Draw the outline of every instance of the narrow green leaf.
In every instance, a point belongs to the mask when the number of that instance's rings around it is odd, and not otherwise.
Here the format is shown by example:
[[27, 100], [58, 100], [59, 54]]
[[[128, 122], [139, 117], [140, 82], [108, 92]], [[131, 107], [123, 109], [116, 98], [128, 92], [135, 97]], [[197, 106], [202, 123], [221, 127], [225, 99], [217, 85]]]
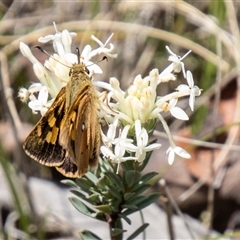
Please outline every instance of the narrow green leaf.
[[70, 192], [77, 196], [81, 199], [89, 203], [94, 205], [95, 203], [96, 205], [96, 202], [92, 200], [93, 199], [87, 197], [86, 195], [81, 192], [77, 190], [70, 190]]
[[81, 238], [84, 240], [90, 240], [88, 239], [95, 240], [103, 240], [95, 234], [88, 230], [82, 230], [80, 233]]
[[120, 217], [126, 221], [129, 225], [131, 225], [131, 221], [127, 216], [123, 214], [119, 214], [119, 218]]
[[140, 172], [133, 170], [129, 170], [131, 171], [127, 171], [124, 176], [125, 178], [126, 184], [130, 187], [131, 187], [136, 183], [138, 183], [141, 178], [141, 176]]
[[85, 204], [82, 201], [75, 197], [73, 197], [69, 198], [70, 201], [77, 210], [84, 214], [88, 216], [91, 216], [92, 213], [95, 213], [95, 211], [94, 211]]
[[77, 190], [70, 190], [70, 192], [82, 199], [85, 200], [86, 200], [86, 196], [82, 193]]
[[123, 210], [125, 207], [127, 209], [138, 210], [138, 207], [135, 205], [127, 205], [126, 204], [122, 205]]
[[79, 188], [75, 181], [68, 179], [63, 179], [65, 180], [61, 180], [60, 182], [67, 185], [71, 187], [75, 187]]
[[135, 168], [133, 167], [134, 165], [134, 161], [125, 161], [127, 162], [123, 162], [122, 161], [121, 166], [123, 170], [123, 172], [126, 172]]
[[98, 213], [92, 209], [90, 208], [80, 200], [79, 199], [75, 197], [72, 197], [68, 199], [70, 200], [70, 201], [76, 209], [85, 215], [90, 217], [93, 218], [103, 221], [107, 221], [106, 220], [103, 216], [103, 213], [102, 215]]
[[88, 179], [84, 178], [80, 178], [76, 180], [76, 183], [82, 190], [90, 195], [91, 193], [90, 189], [95, 187]]
[[97, 183], [98, 188], [105, 189], [105, 187], [111, 184], [111, 182], [109, 180], [106, 176], [102, 176], [101, 179], [100, 177]]
[[112, 214], [112, 208], [111, 210], [110, 206], [106, 205], [97, 205], [99, 206], [95, 206], [95, 208], [103, 212], [103, 213], [110, 214], [108, 215]]
[[136, 237], [146, 229], [149, 225], [148, 223], [145, 223], [141, 226], [128, 237], [127, 240], [131, 240], [136, 239]]
[[120, 201], [117, 199], [111, 199], [111, 201], [109, 201], [109, 203], [111, 207], [113, 212], [119, 212], [119, 206], [121, 202], [122, 201]]
[[[140, 210], [148, 206], [154, 202], [160, 197], [160, 193], [154, 193], [148, 196], [139, 196], [126, 203], [128, 205], [135, 205], [139, 208], [137, 209]], [[122, 214], [128, 215], [134, 213], [132, 212], [137, 212], [134, 210], [129, 209], [125, 211]]]
[[94, 203], [94, 205], [99, 202], [100, 195], [97, 193], [95, 193], [91, 195], [87, 197], [86, 198], [88, 202], [88, 200]]
[[156, 172], [150, 172], [146, 174], [141, 177], [140, 182], [146, 183], [147, 182], [154, 177], [158, 175], [158, 173]]
[[123, 180], [122, 179], [120, 176], [112, 172], [107, 172], [105, 173], [108, 177], [116, 186], [120, 191], [124, 192]]
[[112, 228], [111, 231], [111, 236], [115, 237], [119, 235], [124, 233], [125, 232], [127, 231], [119, 228]]
[[93, 173], [89, 172], [88, 171], [86, 175], [85, 173], [85, 177], [91, 181], [94, 185], [96, 185], [98, 181], [98, 179]]
[[124, 200], [127, 201], [135, 195], [136, 194], [131, 192], [129, 193], [125, 193], [124, 196]]
[[122, 200], [122, 196], [120, 192], [119, 193], [118, 189], [113, 187], [114, 186], [109, 185], [109, 187], [108, 185], [106, 189], [110, 192], [109, 193], [119, 200], [121, 201]]
[[138, 205], [139, 210], [140, 210], [148, 206], [153, 203], [159, 198], [161, 194], [159, 193], [152, 193], [154, 194], [149, 194], [151, 195], [147, 196], [147, 198], [140, 202]]
[[130, 190], [136, 194], [134, 195], [138, 195], [142, 193], [146, 190], [150, 188], [148, 187], [152, 187], [151, 186], [150, 184], [137, 184], [139, 185], [135, 185], [135, 187]]
[[145, 196], [139, 195], [141, 196], [134, 195], [134, 197], [133, 197], [127, 201], [126, 200], [125, 205], [134, 205], [139, 206], [137, 205], [147, 197]]

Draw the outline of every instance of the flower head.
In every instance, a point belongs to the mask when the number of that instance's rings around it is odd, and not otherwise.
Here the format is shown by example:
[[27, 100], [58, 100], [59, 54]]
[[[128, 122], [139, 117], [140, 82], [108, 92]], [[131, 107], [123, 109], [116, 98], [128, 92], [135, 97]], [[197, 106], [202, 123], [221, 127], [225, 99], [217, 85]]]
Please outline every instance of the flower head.
[[[44, 114], [48, 108], [52, 104], [47, 103], [52, 103], [52, 99], [56, 97], [61, 88], [67, 84], [69, 80], [69, 73], [70, 69], [74, 63], [78, 63], [79, 60], [87, 66], [91, 77], [95, 73], [102, 73], [101, 69], [98, 65], [91, 62], [91, 58], [101, 53], [106, 54], [110, 57], [116, 57], [116, 55], [111, 53], [114, 48], [113, 44], [109, 43], [112, 36], [110, 36], [105, 44], [100, 44], [99, 48], [92, 50], [90, 45], [86, 45], [83, 50], [79, 59], [78, 54], [71, 52], [72, 38], [77, 34], [64, 29], [62, 32], [57, 31], [55, 23], [54, 22], [54, 26], [56, 33], [52, 35], [45, 36], [38, 38], [39, 42], [45, 43], [51, 41], [52, 41], [54, 49], [56, 53], [51, 56], [43, 65], [35, 58], [30, 49], [27, 45], [20, 41], [20, 50], [24, 56], [28, 58], [32, 63], [34, 72], [38, 79], [41, 83], [41, 85], [46, 87], [46, 94], [50, 94], [51, 98], [48, 102], [44, 102], [44, 104], [39, 104], [35, 105], [36, 102], [32, 103], [33, 100], [30, 99], [31, 93], [29, 96], [29, 100], [32, 100], [30, 105], [33, 111], [38, 111]], [[27, 92], [21, 89], [19, 93], [19, 96], [22, 100], [27, 101]], [[102, 42], [92, 35], [93, 39], [99, 43]], [[44, 96], [44, 101], [49, 97]], [[107, 48], [107, 44], [111, 44], [109, 48]], [[40, 88], [36, 93], [40, 93]], [[40, 96], [42, 97], [42, 93]], [[42, 110], [40, 106], [42, 106]], [[41, 100], [37, 99], [39, 101]]]

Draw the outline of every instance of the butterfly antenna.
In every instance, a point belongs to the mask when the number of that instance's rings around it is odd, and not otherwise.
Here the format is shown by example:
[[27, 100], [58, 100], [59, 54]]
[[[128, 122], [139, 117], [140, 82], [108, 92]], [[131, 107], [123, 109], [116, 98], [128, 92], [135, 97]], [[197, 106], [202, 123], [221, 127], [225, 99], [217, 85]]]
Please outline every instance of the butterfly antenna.
[[78, 47], [76, 49], [77, 52], [78, 64], [80, 64], [80, 59], [81, 55], [80, 57], [80, 51]]
[[38, 46], [33, 47], [36, 48], [42, 52], [43, 53], [47, 55], [48, 57], [53, 59], [59, 63], [69, 68], [71, 68], [71, 67], [63, 63], [56, 59], [52, 56], [46, 51], [41, 47], [37, 45]]

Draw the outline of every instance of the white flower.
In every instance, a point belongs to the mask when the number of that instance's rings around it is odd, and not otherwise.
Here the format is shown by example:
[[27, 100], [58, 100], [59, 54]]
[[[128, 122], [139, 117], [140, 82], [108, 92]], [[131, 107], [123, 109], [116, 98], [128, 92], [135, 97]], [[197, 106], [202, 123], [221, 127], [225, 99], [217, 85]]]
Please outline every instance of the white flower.
[[171, 50], [167, 45], [166, 48], [170, 55], [168, 59], [168, 60], [172, 62], [159, 76], [161, 78], [166, 79], [166, 76], [168, 76], [171, 78], [168, 80], [176, 80], [173, 78], [175, 77], [167, 74], [174, 72], [178, 73], [182, 70], [185, 79], [186, 76], [184, 64], [182, 61], [191, 51], [187, 52], [183, 57], [178, 56], [174, 53]]
[[112, 147], [112, 145], [114, 141], [116, 135], [116, 131], [118, 123], [118, 119], [116, 117], [112, 124], [111, 123], [108, 127], [107, 135], [106, 135], [102, 132], [101, 131], [102, 139], [102, 140], [107, 147]]
[[46, 86], [43, 86], [39, 92], [38, 97], [37, 99], [33, 97], [31, 101], [28, 104], [28, 106], [32, 109], [33, 113], [37, 113], [35, 112], [40, 111], [42, 116], [43, 115], [44, 115], [48, 109], [49, 105], [47, 99], [48, 101], [48, 91]]
[[98, 43], [100, 47], [97, 49], [92, 51], [91, 55], [94, 56], [94, 55], [103, 53], [110, 57], [112, 57], [116, 58], [117, 56], [117, 54], [112, 54], [111, 52], [113, 51], [114, 47], [114, 46], [111, 42], [109, 45], [110, 47], [108, 48], [106, 47], [108, 44], [113, 35], [113, 32], [108, 39], [107, 39], [105, 43], [103, 43], [93, 35], [92, 34], [91, 38]]
[[168, 162], [171, 166], [172, 164], [173, 163], [175, 158], [175, 154], [176, 154], [182, 157], [183, 158], [189, 159], [191, 157], [189, 153], [182, 148], [174, 145], [172, 146], [170, 146], [166, 152], [166, 153], [168, 156]]
[[130, 160], [137, 160], [136, 157], [128, 156], [130, 157], [124, 157], [126, 150], [130, 148], [128, 147], [131, 146], [132, 139], [127, 139], [127, 135], [130, 127], [128, 124], [127, 126], [125, 126], [119, 137], [114, 139], [113, 143], [114, 145], [114, 150], [111, 149], [111, 148], [104, 146], [103, 145], [100, 149], [103, 155], [106, 157], [110, 158], [112, 162], [117, 163], [118, 163], [117, 171], [117, 175], [119, 171], [119, 166], [121, 162], [124, 162]]
[[54, 42], [53, 43], [53, 47], [55, 51], [56, 52], [57, 52], [59, 56], [66, 53], [71, 53], [71, 51], [72, 37], [76, 36], [76, 33], [74, 32], [69, 32], [66, 30], [61, 31], [63, 32], [58, 32], [55, 23], [53, 23], [55, 30], [56, 33], [53, 35], [49, 35], [42, 37], [41, 37], [37, 40], [42, 43], [46, 43], [50, 41]]
[[199, 96], [201, 95], [201, 91], [198, 86], [194, 85], [194, 82], [192, 74], [190, 71], [187, 71], [187, 75], [186, 80], [187, 78], [188, 85], [184, 84], [179, 85], [176, 90], [177, 90], [181, 93], [185, 95], [190, 95], [189, 101], [189, 105], [192, 111], [194, 110], [195, 96]]
[[171, 115], [178, 119], [183, 120], [188, 120], [189, 118], [187, 114], [186, 114], [184, 110], [183, 110], [179, 107], [176, 106], [178, 99], [176, 98], [171, 98], [168, 104], [167, 102], [164, 103], [160, 103], [160, 100], [158, 104], [159, 108], [163, 110], [164, 111], [170, 111]]
[[152, 151], [161, 147], [161, 144], [157, 143], [155, 143], [148, 145], [148, 136], [147, 132], [145, 128], [141, 128], [141, 124], [140, 120], [136, 120], [135, 123], [135, 135], [137, 143], [137, 144], [135, 147], [134, 145], [127, 149], [130, 151], [135, 152], [135, 157], [138, 159], [135, 161], [142, 162], [145, 160], [147, 152]]

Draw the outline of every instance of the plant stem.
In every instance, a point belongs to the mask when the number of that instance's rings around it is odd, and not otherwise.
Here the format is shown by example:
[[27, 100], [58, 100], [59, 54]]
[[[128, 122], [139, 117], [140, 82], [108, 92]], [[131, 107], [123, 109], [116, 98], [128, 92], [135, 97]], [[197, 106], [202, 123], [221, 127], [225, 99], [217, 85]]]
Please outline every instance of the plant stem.
[[110, 231], [111, 240], [122, 240], [123, 234], [121, 233], [115, 236], [113, 236], [113, 232], [114, 233], [116, 232], [113, 230], [119, 229], [123, 230], [122, 228], [122, 224], [120, 219], [119, 218], [118, 213], [113, 213], [115, 214], [111, 215], [111, 219], [109, 223]]

